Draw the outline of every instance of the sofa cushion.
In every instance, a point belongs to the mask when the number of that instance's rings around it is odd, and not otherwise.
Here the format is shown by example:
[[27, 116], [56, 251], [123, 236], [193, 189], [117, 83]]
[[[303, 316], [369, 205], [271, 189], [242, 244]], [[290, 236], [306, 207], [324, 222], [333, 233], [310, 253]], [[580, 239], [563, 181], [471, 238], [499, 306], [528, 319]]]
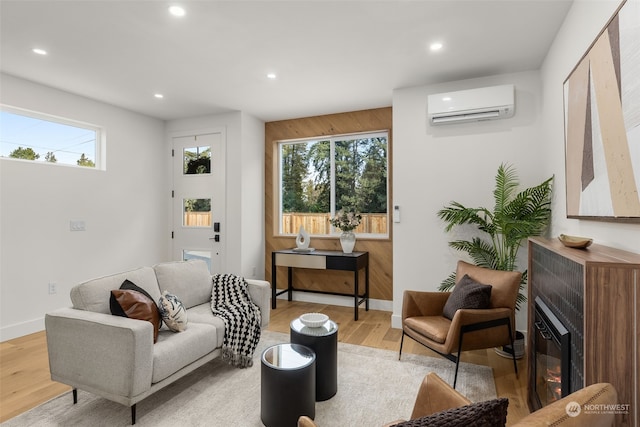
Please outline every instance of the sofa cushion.
[[157, 301], [161, 295], [154, 270], [150, 267], [143, 267], [137, 269], [93, 279], [80, 284], [71, 289], [70, 294], [73, 308], [106, 314], [110, 314], [110, 308], [109, 299], [111, 290], [118, 289], [124, 281], [128, 279], [147, 292], [152, 297], [153, 301]]
[[162, 319], [169, 329], [175, 332], [181, 332], [185, 330], [187, 326], [188, 318], [185, 307], [176, 295], [171, 294], [167, 291], [164, 291], [158, 302], [158, 308]]
[[153, 267], [155, 271], [160, 292], [166, 291], [179, 296], [186, 309], [211, 301], [212, 281], [211, 276], [206, 263], [201, 260], [190, 260], [188, 261], [181, 261], [158, 264]]
[[456, 285], [453, 291], [447, 300], [443, 309], [443, 316], [452, 320], [455, 314], [458, 309], [488, 309], [490, 305], [491, 294], [492, 286], [479, 283], [470, 278], [468, 275], [464, 275]]
[[509, 401], [506, 397], [487, 401], [469, 404], [464, 406], [443, 411], [427, 416], [395, 424], [394, 427], [498, 427], [506, 425], [507, 409]]
[[153, 325], [154, 337], [153, 335], [154, 343], [157, 341], [158, 331], [161, 325], [161, 320], [157, 305], [148, 297], [142, 293], [136, 290], [119, 289], [111, 291], [111, 295], [110, 302], [113, 315], [134, 319], [148, 321]]
[[217, 335], [216, 347], [221, 347], [224, 341], [225, 327], [224, 321], [219, 317], [213, 315], [210, 303], [206, 303], [193, 307], [187, 310], [188, 317], [190, 323], [204, 323], [216, 327]]
[[153, 364], [152, 383], [156, 383], [168, 377], [188, 365], [206, 355], [217, 348], [217, 335], [216, 328], [212, 325], [201, 323], [196, 323], [190, 322], [188, 328], [183, 332], [177, 334], [167, 330], [160, 331], [158, 338], [158, 342], [154, 345], [153, 352]]

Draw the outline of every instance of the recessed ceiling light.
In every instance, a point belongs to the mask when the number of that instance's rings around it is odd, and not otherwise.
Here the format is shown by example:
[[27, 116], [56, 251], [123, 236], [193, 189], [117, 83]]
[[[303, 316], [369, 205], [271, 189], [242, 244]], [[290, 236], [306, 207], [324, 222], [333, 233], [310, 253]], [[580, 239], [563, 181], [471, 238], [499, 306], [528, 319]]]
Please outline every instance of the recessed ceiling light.
[[274, 73], [269, 73], [266, 75], [268, 79], [272, 79], [273, 80], [277, 78], [277, 75]]
[[186, 12], [184, 8], [180, 6], [172, 6], [168, 9], [170, 13], [171, 14], [178, 17], [180, 17], [185, 16]]
[[31, 51], [39, 55], [47, 55], [47, 51], [43, 49], [39, 48], [35, 48]]
[[172, 6], [167, 10], [173, 15], [179, 17], [185, 16], [186, 13], [184, 8], [183, 8], [179, 6]]
[[158, 93], [154, 94], [154, 96], [155, 98], [160, 99], [164, 98], [164, 95], [159, 93]]
[[430, 50], [435, 51], [437, 51], [443, 48], [443, 44], [439, 42], [435, 42], [430, 45]]
[[442, 100], [445, 101], [451, 101], [451, 97], [443, 97]]

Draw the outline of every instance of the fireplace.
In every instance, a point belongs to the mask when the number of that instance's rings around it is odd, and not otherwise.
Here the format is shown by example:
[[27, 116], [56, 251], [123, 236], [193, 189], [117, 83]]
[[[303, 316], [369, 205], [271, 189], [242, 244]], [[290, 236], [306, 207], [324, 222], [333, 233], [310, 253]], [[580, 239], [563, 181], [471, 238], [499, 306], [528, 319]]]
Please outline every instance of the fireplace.
[[535, 311], [534, 328], [535, 336], [533, 340], [533, 354], [534, 386], [533, 401], [534, 409], [538, 409], [564, 397], [571, 393], [570, 374], [570, 333], [540, 297], [535, 297]]

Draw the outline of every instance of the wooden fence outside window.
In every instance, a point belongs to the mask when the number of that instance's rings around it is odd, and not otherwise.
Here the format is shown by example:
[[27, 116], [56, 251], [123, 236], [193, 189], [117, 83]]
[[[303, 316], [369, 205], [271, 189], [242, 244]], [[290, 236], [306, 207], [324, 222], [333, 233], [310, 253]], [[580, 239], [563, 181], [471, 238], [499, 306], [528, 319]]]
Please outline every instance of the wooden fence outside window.
[[[310, 235], [324, 235], [331, 234], [330, 213], [283, 213], [282, 218], [282, 234], [297, 234], [301, 225]], [[362, 220], [360, 224], [354, 231], [357, 234], [363, 233], [370, 234], [387, 234], [387, 213], [362, 213]]]
[[211, 212], [184, 212], [184, 226], [191, 227], [211, 227]]

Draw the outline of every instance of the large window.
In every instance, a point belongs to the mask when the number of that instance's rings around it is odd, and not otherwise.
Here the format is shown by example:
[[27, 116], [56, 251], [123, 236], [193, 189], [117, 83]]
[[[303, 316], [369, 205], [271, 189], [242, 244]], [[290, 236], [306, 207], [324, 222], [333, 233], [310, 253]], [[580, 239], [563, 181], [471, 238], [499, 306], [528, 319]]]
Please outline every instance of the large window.
[[0, 157], [9, 158], [93, 168], [101, 168], [100, 157], [100, 140], [102, 133], [100, 127], [6, 106], [1, 106], [0, 111]]
[[347, 212], [359, 212], [362, 216], [362, 222], [354, 232], [375, 237], [388, 237], [388, 132], [377, 132], [364, 134], [346, 135], [327, 138], [318, 138], [296, 141], [284, 141], [279, 143], [280, 172], [279, 176], [280, 190], [279, 233], [285, 235], [295, 235], [302, 225], [308, 233], [315, 235], [329, 235], [339, 233], [329, 224], [329, 219], [341, 210]]

